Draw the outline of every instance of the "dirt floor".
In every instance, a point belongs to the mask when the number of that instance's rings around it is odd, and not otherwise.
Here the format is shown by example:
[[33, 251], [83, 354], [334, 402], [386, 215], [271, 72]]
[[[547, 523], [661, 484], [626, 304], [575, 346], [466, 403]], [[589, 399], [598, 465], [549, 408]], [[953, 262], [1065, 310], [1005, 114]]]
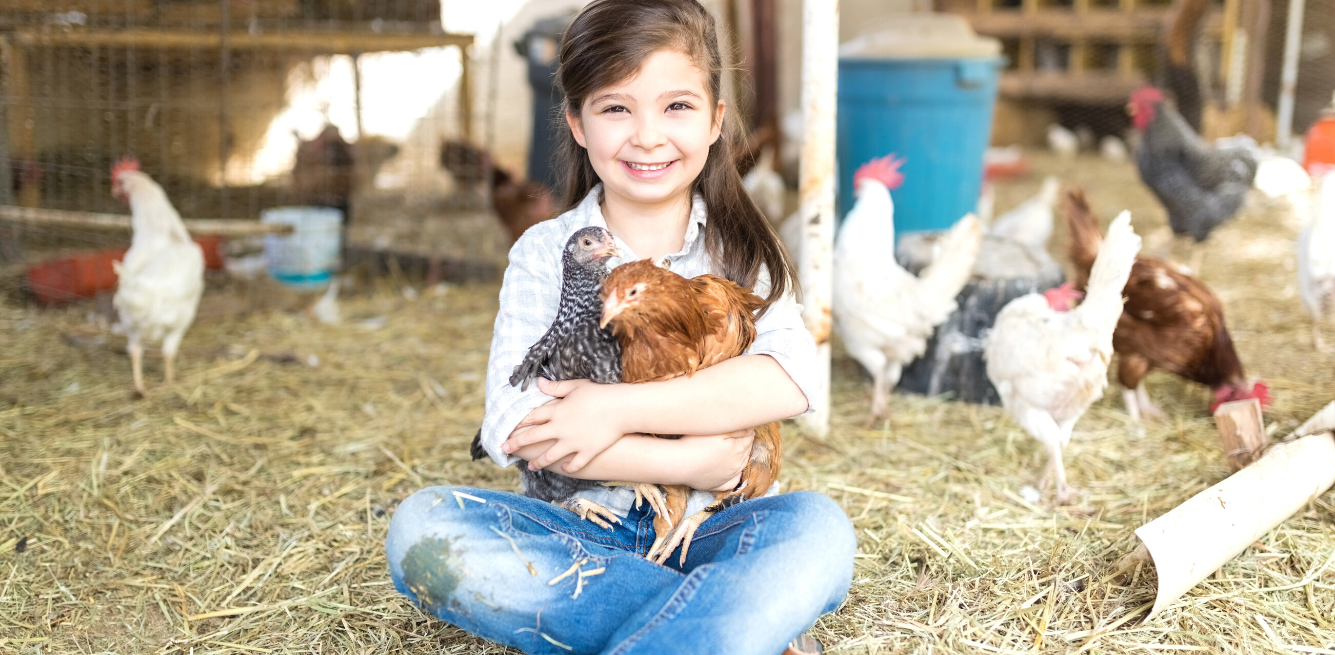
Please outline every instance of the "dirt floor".
[[[343, 323], [322, 326], [303, 310], [314, 298], [278, 293], [265, 311], [233, 312], [228, 306], [256, 307], [252, 292], [212, 281], [199, 319], [186, 338], [176, 386], [161, 385], [162, 359], [148, 358], [149, 396], [133, 399], [123, 339], [105, 330], [92, 303], [48, 311], [12, 298], [0, 304], [0, 653], [497, 653], [505, 651], [425, 617], [391, 588], [381, 545], [394, 504], [416, 489], [440, 483], [515, 489], [516, 473], [468, 460], [467, 444], [482, 416], [483, 380], [498, 287], [486, 285], [404, 289], [405, 280], [381, 279], [355, 286], [342, 302]], [[1204, 390], [1159, 374], [1147, 386], [1170, 417], [1139, 433], [1129, 425], [1115, 383], [1078, 425], [1066, 459], [1072, 482], [1085, 492], [1078, 505], [1056, 508], [1023, 500], [1021, 489], [1036, 482], [1046, 458], [1042, 449], [998, 409], [896, 394], [888, 423], [863, 429], [870, 394], [855, 363], [835, 352], [833, 433], [822, 441], [785, 426], [784, 490], [811, 489], [830, 494], [852, 516], [859, 538], [854, 584], [845, 605], [814, 627], [830, 653], [1128, 652], [1335, 653], [1335, 493], [1316, 500], [1147, 625], [1140, 621], [1156, 589], [1149, 567], [1112, 578], [1114, 563], [1137, 546], [1133, 530], [1228, 475]], [[1248, 373], [1268, 380], [1276, 401], [1266, 418], [1282, 436], [1335, 397], [1335, 355], [1316, 353], [1297, 294], [1293, 245], [1299, 224], [1272, 209], [1251, 212], [1214, 234], [1202, 276], [1220, 294]], [[1030, 178], [1001, 188], [996, 206], [1003, 211], [1035, 191], [1044, 172], [1084, 185], [1103, 220], [1128, 207], [1151, 255], [1169, 242], [1163, 212], [1139, 185], [1132, 167], [1083, 158], [1075, 165], [1040, 157]], [[1059, 224], [1052, 250], [1062, 253], [1066, 230]]]

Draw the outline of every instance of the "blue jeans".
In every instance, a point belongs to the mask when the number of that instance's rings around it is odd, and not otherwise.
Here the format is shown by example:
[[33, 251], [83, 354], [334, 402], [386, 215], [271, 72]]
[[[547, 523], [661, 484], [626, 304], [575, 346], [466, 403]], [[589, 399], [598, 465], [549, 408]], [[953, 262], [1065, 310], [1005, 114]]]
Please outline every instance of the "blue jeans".
[[[647, 503], [609, 531], [582, 520], [569, 510], [513, 493], [441, 485], [422, 490], [405, 499], [392, 518], [385, 548], [395, 587], [431, 615], [484, 638], [531, 653], [610, 653], [709, 653], [777, 655], [822, 614], [838, 607], [850, 587], [856, 543], [852, 526], [842, 509], [826, 496], [811, 492], [794, 492], [742, 502], [713, 516], [696, 531], [685, 566], [678, 566], [679, 549], [664, 567], [643, 559], [656, 535]], [[482, 499], [485, 503], [458, 496], [454, 492]]]

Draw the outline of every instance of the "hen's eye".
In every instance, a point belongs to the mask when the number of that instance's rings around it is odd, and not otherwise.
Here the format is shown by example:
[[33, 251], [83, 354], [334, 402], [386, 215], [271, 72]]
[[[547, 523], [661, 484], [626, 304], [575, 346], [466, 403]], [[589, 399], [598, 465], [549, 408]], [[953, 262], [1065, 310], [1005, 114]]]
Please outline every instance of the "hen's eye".
[[592, 244], [591, 240], [587, 239], [586, 238], [583, 242], [584, 246], [588, 246], [592, 245]]
[[628, 292], [628, 296], [635, 296], [637, 293], [637, 289], [632, 289]]

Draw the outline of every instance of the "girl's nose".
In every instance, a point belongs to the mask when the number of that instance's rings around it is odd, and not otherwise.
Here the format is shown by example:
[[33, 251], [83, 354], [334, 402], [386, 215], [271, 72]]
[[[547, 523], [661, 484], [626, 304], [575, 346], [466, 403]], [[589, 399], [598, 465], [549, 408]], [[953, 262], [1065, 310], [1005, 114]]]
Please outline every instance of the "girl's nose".
[[666, 143], [666, 135], [659, 124], [659, 116], [648, 116], [639, 118], [631, 143], [635, 146], [644, 150], [652, 150]]

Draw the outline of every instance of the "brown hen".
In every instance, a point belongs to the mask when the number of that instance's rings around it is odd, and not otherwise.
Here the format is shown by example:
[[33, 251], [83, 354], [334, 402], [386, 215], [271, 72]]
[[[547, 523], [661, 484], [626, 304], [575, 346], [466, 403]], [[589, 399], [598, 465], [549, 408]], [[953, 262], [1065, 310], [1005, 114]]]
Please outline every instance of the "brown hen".
[[[721, 277], [707, 274], [688, 279], [645, 260], [628, 263], [613, 270], [603, 285], [603, 325], [609, 325], [621, 344], [623, 381], [629, 383], [660, 381], [693, 374], [698, 370], [742, 354], [756, 338], [754, 312], [763, 306], [763, 301], [751, 291]], [[717, 493], [715, 502], [691, 517], [673, 522], [684, 514], [691, 488], [667, 485], [654, 522], [657, 537], [647, 556], [661, 563], [680, 545], [682, 550], [680, 561], [684, 565], [694, 532], [711, 516], [739, 502], [764, 495], [777, 478], [781, 464], [781, 444], [778, 422], [756, 427], [751, 456], [735, 489]], [[637, 494], [650, 495], [653, 491], [636, 484]], [[664, 438], [677, 438], [681, 435], [658, 435]]]
[[[1208, 386], [1215, 392], [1211, 411], [1224, 402], [1257, 397], [1263, 406], [1269, 403], [1268, 387], [1262, 382], [1250, 383], [1246, 376], [1226, 326], [1222, 306], [1217, 297], [1201, 282], [1170, 263], [1146, 257], [1137, 257], [1123, 293], [1127, 300], [1113, 336], [1113, 347], [1118, 356], [1117, 375], [1131, 419], [1138, 422], [1141, 416], [1162, 417], [1162, 413], [1151, 402], [1143, 386], [1143, 379], [1152, 368], [1166, 370], [1188, 380]], [[1072, 186], [1063, 202], [1071, 237], [1068, 253], [1075, 270], [1075, 288], [1083, 290], [1102, 241], [1098, 218], [1092, 212], [1081, 189]]]

